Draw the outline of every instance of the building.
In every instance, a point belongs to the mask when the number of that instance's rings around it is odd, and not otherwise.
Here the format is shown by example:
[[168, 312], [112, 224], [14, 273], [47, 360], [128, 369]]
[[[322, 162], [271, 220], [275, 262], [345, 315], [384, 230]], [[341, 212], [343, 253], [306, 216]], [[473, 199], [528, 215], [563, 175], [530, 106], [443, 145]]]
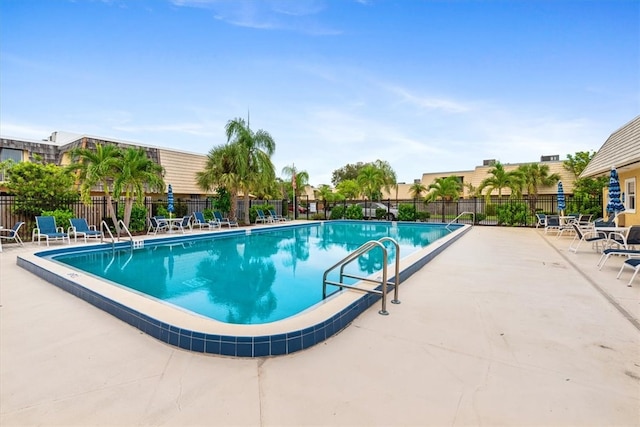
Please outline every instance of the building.
[[[176, 198], [195, 200], [204, 198], [208, 195], [198, 187], [195, 180], [196, 172], [204, 170], [206, 163], [206, 155], [192, 153], [164, 148], [149, 146], [141, 144], [87, 135], [82, 135], [64, 132], [55, 132], [47, 139], [42, 141], [4, 137], [0, 137], [0, 162], [10, 159], [16, 162], [27, 161], [33, 161], [36, 156], [41, 157], [45, 163], [53, 163], [59, 165], [66, 165], [70, 163], [70, 151], [77, 147], [92, 148], [99, 144], [105, 145], [110, 144], [125, 148], [131, 147], [144, 149], [148, 157], [163, 167], [165, 171], [164, 179], [167, 184], [171, 184]], [[4, 178], [0, 173], [0, 188]], [[161, 195], [148, 194], [152, 197]]]
[[[582, 173], [580, 177], [590, 177], [607, 176], [610, 172], [611, 168], [615, 167], [618, 172], [625, 211], [618, 219], [618, 225], [628, 225], [640, 224], [640, 212], [638, 206], [638, 182], [640, 182], [640, 116], [638, 116], [611, 134], [594, 156]], [[606, 187], [604, 191], [603, 211], [605, 211], [608, 198]]]

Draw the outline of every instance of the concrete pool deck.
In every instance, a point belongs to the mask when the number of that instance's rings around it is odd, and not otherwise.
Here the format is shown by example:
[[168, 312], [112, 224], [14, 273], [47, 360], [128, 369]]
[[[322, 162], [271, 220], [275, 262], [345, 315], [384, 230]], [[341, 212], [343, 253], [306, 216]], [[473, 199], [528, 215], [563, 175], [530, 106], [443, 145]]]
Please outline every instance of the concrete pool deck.
[[377, 304], [371, 307], [342, 332], [305, 351], [279, 357], [244, 359], [198, 354], [168, 346], [16, 266], [16, 255], [38, 251], [38, 247], [27, 242], [24, 248], [7, 243], [0, 257], [0, 426], [41, 425], [221, 425], [266, 426], [339, 425], [348, 426], [399, 425], [432, 426], [449, 425], [640, 426], [640, 278], [627, 288], [630, 270], [616, 281], [622, 259], [611, 259], [600, 272], [595, 265], [599, 256], [586, 246], [576, 255], [567, 250], [572, 237], [545, 236], [541, 230], [476, 226], [400, 286], [401, 305], [389, 307], [390, 316], [379, 316]]

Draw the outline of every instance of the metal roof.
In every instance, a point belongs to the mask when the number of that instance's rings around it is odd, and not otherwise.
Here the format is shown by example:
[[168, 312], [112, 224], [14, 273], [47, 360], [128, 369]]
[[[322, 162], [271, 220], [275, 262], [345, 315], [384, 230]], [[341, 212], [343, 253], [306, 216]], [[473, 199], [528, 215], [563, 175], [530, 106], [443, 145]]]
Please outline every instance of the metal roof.
[[640, 164], [640, 116], [637, 117], [610, 135], [610, 136], [594, 156], [582, 173], [579, 177], [591, 177], [606, 174], [614, 167], [621, 169], [631, 166], [638, 167]]

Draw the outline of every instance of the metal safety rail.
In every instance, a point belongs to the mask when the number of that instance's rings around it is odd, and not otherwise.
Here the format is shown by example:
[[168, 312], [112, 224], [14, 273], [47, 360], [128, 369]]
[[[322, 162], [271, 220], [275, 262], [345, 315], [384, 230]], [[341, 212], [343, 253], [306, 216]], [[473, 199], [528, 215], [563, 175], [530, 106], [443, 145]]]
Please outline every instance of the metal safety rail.
[[[388, 315], [386, 308], [387, 289], [388, 285], [394, 286], [394, 298], [391, 302], [395, 304], [401, 304], [398, 298], [400, 251], [399, 244], [393, 239], [388, 237], [384, 237], [376, 241], [372, 240], [367, 242], [325, 271], [323, 278], [323, 299], [327, 298], [327, 286], [328, 284], [337, 286], [341, 288], [346, 288], [367, 293], [377, 294], [382, 296], [382, 307], [378, 314]], [[383, 259], [382, 280], [377, 280], [345, 273], [344, 268], [350, 263], [375, 248], [381, 248], [383, 255]], [[391, 242], [395, 247], [395, 271], [394, 282], [387, 282], [388, 253], [383, 243], [387, 241]], [[382, 285], [380, 289], [367, 289], [352, 285], [343, 284], [343, 278], [351, 278]], [[329, 273], [338, 267], [340, 267], [340, 272], [339, 281], [332, 281], [327, 279]]]
[[472, 223], [475, 224], [475, 213], [473, 212], [466, 211], [461, 213], [448, 223], [447, 224], [445, 228], [448, 228], [451, 224], [455, 222], [461, 217], [468, 214], [472, 215], [473, 219]]
[[[121, 241], [120, 240], [121, 231], [124, 230], [128, 236], [131, 242], [132, 249], [141, 247], [143, 244], [143, 242], [135, 242], [130, 232], [123, 221], [119, 219], [118, 224], [118, 228], [117, 241]], [[116, 239], [112, 233], [107, 223], [103, 220], [101, 223], [101, 229], [103, 232], [101, 239], [101, 244], [104, 240], [105, 230], [111, 239], [112, 249], [115, 249], [115, 245]]]

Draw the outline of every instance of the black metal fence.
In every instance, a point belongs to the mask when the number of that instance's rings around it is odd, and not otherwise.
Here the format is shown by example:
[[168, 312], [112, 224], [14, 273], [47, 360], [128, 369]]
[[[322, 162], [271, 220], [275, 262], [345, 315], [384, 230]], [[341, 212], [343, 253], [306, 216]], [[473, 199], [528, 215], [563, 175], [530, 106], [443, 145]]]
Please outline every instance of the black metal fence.
[[[395, 200], [389, 199], [380, 201], [390, 209], [397, 209], [402, 205], [410, 205], [420, 214], [419, 218], [431, 222], [447, 222], [472, 223], [484, 225], [534, 226], [536, 222], [535, 212], [550, 214], [558, 212], [557, 196], [539, 196], [536, 200], [531, 198], [515, 199], [505, 197], [488, 200], [484, 198], [461, 199], [457, 201], [443, 201], [425, 202], [421, 200]], [[346, 207], [359, 201], [348, 201], [326, 205], [321, 201], [311, 201], [305, 196], [296, 201], [297, 210], [293, 211], [293, 203], [281, 200], [250, 200], [250, 206], [268, 204], [273, 206], [278, 214], [291, 217], [295, 215], [296, 219], [331, 219], [331, 210], [336, 206]], [[110, 223], [107, 213], [107, 197], [93, 197], [90, 205], [77, 201], [62, 204], [54, 208], [68, 209], [77, 217], [86, 218], [89, 224], [98, 225], [104, 220]], [[21, 233], [27, 240], [35, 224], [35, 215], [19, 213], [16, 209], [16, 200], [14, 196], [0, 195], [0, 225], [10, 227], [18, 221], [24, 221], [26, 225]], [[593, 214], [595, 218], [602, 216], [602, 200], [598, 197], [580, 199], [567, 195], [565, 213], [578, 213]], [[179, 199], [174, 203], [176, 216], [190, 215], [194, 212], [213, 209], [213, 199]], [[166, 200], [146, 198], [144, 203], [147, 217], [157, 214], [161, 208], [166, 208]], [[237, 207], [238, 216], [244, 210], [244, 200], [238, 200]], [[123, 200], [116, 200], [114, 206], [117, 212]]]

